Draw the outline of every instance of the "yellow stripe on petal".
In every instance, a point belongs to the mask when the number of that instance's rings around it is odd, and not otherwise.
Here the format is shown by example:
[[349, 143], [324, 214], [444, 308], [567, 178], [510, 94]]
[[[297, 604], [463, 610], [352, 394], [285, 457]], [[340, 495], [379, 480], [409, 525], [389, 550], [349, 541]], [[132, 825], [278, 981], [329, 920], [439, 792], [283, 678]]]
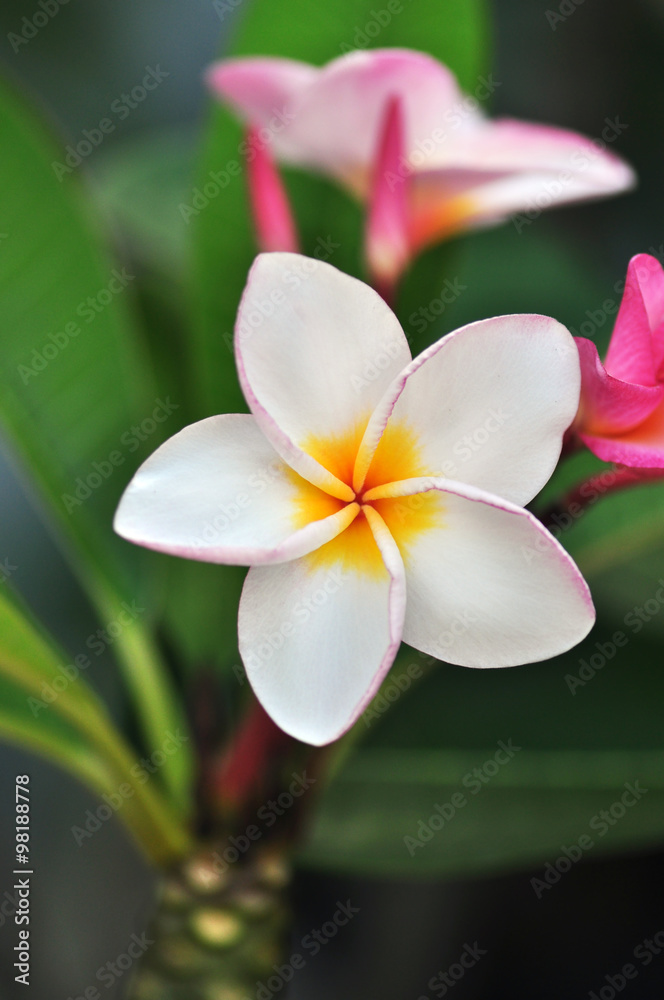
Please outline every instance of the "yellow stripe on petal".
[[340, 572], [341, 574], [352, 573], [374, 580], [387, 579], [389, 575], [378, 547], [363, 512], [361, 511], [349, 527], [335, 538], [304, 558], [313, 572], [319, 572], [322, 568]]
[[396, 543], [406, 566], [413, 545], [419, 540], [424, 532], [445, 528], [445, 505], [443, 496], [434, 490], [423, 493], [372, 501], [371, 505], [383, 519]]
[[363, 492], [385, 484], [411, 478], [417, 478], [429, 474], [430, 470], [426, 468], [422, 456], [417, 431], [405, 421], [390, 421], [386, 426], [371, 463], [364, 483]]
[[295, 528], [300, 528], [314, 521], [321, 520], [340, 511], [347, 505], [346, 501], [336, 498], [298, 475], [295, 471], [290, 471], [289, 475], [295, 487], [292, 514]]
[[315, 459], [325, 468], [343, 482], [352, 485], [353, 472], [357, 453], [369, 419], [369, 413], [343, 432], [323, 438], [313, 435], [302, 442], [301, 446], [304, 451]]
[[[391, 533], [405, 561], [416, 539], [424, 532], [442, 527], [444, 505], [440, 494], [433, 491], [414, 495], [389, 497], [390, 484], [426, 476], [428, 471], [423, 459], [417, 430], [405, 421], [389, 421], [374, 454], [362, 489], [352, 507], [365, 503], [378, 513]], [[389, 575], [363, 509], [344, 531], [317, 550], [303, 558], [314, 573], [323, 569], [344, 573], [353, 572], [372, 580], [384, 579]], [[345, 432], [324, 438], [312, 436], [302, 445], [307, 452], [343, 482], [351, 483], [358, 450], [369, 419], [362, 418]], [[294, 499], [294, 523], [298, 527], [337, 513], [348, 505], [293, 474], [297, 487]], [[378, 493], [378, 499], [371, 498], [370, 490]]]

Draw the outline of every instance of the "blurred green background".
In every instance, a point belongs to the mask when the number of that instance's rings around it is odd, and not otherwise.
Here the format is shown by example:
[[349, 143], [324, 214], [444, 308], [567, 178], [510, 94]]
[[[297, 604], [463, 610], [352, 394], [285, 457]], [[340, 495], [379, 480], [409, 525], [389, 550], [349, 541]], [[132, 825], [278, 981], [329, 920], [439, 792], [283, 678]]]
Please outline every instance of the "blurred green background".
[[[297, 1000], [378, 996], [386, 1000], [435, 996], [428, 980], [457, 961], [467, 941], [489, 952], [454, 988], [457, 1000], [584, 998], [629, 961], [636, 946], [662, 929], [661, 791], [664, 615], [657, 612], [573, 698], [563, 678], [622, 627], [631, 610], [653, 597], [664, 574], [664, 512], [661, 491], [650, 487], [595, 509], [565, 539], [588, 573], [601, 615], [588, 642], [565, 659], [517, 670], [479, 673], [443, 666], [370, 729], [364, 749], [339, 777], [302, 864], [296, 887], [294, 947], [348, 898], [361, 909], [358, 918], [294, 979], [289, 996]], [[577, 332], [616, 292], [632, 254], [649, 251], [664, 260], [664, 84], [664, 3], [653, 0], [542, 3], [538, 0], [496, 0], [492, 5], [488, 63], [497, 83], [491, 112], [566, 126], [597, 137], [609, 119], [626, 126], [615, 146], [640, 175], [638, 190], [622, 198], [547, 212], [519, 230], [514, 224], [468, 237], [422, 261], [405, 291], [401, 319], [416, 344], [412, 312], [435, 297], [445, 277], [457, 277], [467, 290], [425, 331], [428, 340], [471, 320], [502, 313], [530, 311], [553, 315]], [[100, 207], [116, 255], [140, 276], [131, 303], [155, 333], [151, 363], [161, 393], [176, 385], [189, 232], [178, 209], [196, 184], [195, 161], [209, 116], [200, 73], [252, 6], [192, 1], [117, 5], [105, 0], [71, 0], [17, 53], [8, 37], [37, 6], [6, 0], [0, 13], [0, 56], [4, 69], [48, 116], [62, 148], [79, 141], [152, 66], [169, 73], [162, 84], [126, 116], [77, 170]], [[35, 854], [40, 860], [33, 902], [35, 921], [34, 997], [66, 1000], [93, 982], [96, 969], [125, 950], [131, 933], [142, 929], [150, 909], [152, 878], [114, 821], [78, 848], [70, 831], [96, 801], [54, 768], [3, 746], [0, 803], [10, 802], [15, 774], [27, 769], [33, 777]], [[11, 579], [73, 656], [99, 625], [41, 523], [23, 470], [0, 469], [0, 558], [13, 567]], [[595, 812], [615, 800], [613, 776], [605, 770], [610, 753], [651, 791], [636, 809], [539, 900], [530, 881], [583, 833]], [[449, 829], [450, 840], [439, 834], [411, 863], [402, 838], [459, 787], [459, 777], [487, 758], [499, 739], [524, 746], [524, 761], [506, 769]], [[134, 728], [109, 646], [88, 676], [130, 733]], [[652, 1000], [664, 988], [664, 953], [629, 983], [629, 996]], [[8, 922], [0, 930], [3, 996], [20, 996], [11, 968], [13, 939]], [[334, 58], [363, 26], [352, 22], [319, 58]], [[431, 15], [441, 39], [449, 30], [450, 4], [441, 0]], [[339, 202], [333, 198], [307, 240], [334, 226]], [[295, 191], [300, 211], [316, 203], [320, 189], [304, 182]], [[295, 46], [313, 28], [304, 20], [286, 26]], [[594, 322], [597, 345], [605, 346], [613, 321]], [[0, 830], [0, 857], [8, 858], [13, 829]], [[208, 395], [213, 408], [215, 367], [207, 364]], [[120, 979], [102, 995], [121, 998], [126, 983]], [[431, 294], [423, 303], [418, 278], [429, 277]], [[310, 3], [312, 25], [330, 12]], [[197, 404], [182, 398], [181, 424]], [[443, 745], [448, 751], [445, 774], [435, 753]], [[245, 212], [238, 185], [232, 212]], [[377, 827], [383, 834], [383, 852], [375, 851]], [[228, 352], [221, 338], [211, 360]], [[113, 479], [118, 492], [126, 480], [124, 470]], [[234, 268], [247, 270], [242, 250]]]

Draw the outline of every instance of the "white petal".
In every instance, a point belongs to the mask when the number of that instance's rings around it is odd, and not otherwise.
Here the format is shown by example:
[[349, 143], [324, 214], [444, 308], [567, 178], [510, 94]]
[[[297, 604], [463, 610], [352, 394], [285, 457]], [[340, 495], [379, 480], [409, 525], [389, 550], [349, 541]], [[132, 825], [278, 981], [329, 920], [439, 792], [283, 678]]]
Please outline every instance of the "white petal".
[[[122, 537], [151, 549], [202, 561], [245, 565], [280, 562], [300, 557], [332, 539], [350, 523], [359, 510], [357, 503], [344, 506], [328, 497], [319, 498], [317, 489], [299, 479], [275, 452], [251, 416], [228, 414], [208, 418], [187, 427], [161, 445], [136, 473], [124, 493], [115, 516], [114, 528]], [[320, 516], [307, 524], [302, 521], [307, 505]]]
[[[240, 602], [239, 621], [240, 650], [252, 687], [264, 708], [282, 729], [304, 742], [319, 746], [333, 741], [351, 726], [372, 698], [393, 661], [400, 645], [405, 607], [404, 567], [395, 544], [379, 517], [371, 512], [371, 529], [377, 542], [372, 542], [366, 522], [358, 518], [350, 530], [358, 532], [350, 551], [361, 541], [363, 551], [377, 543], [370, 567], [363, 569], [354, 563], [317, 554], [280, 566], [258, 567], [249, 570]], [[331, 544], [341, 547], [345, 540], [344, 534]]]
[[356, 486], [359, 490], [384, 427], [403, 424], [411, 429], [419, 445], [419, 465], [428, 473], [471, 484], [522, 505], [531, 500], [551, 476], [560, 455], [563, 434], [576, 415], [580, 390], [580, 366], [577, 348], [569, 332], [558, 321], [539, 315], [512, 315], [493, 318], [468, 325], [443, 338], [416, 358], [392, 385], [377, 408], [368, 427], [356, 467]]
[[[422, 491], [436, 490], [442, 510], [436, 524], [417, 534], [411, 531], [405, 558], [408, 600], [403, 639], [416, 648], [451, 663], [473, 667], [502, 667], [538, 661], [563, 653], [583, 639], [594, 623], [594, 610], [588, 587], [571, 558], [539, 521], [527, 511], [480, 490], [444, 480], [415, 480], [393, 486], [391, 495], [414, 498]], [[377, 502], [389, 524], [391, 520], [384, 510], [391, 501]], [[414, 505], [412, 516], [414, 523], [419, 511]]]
[[[354, 496], [347, 483], [351, 476], [353, 455], [371, 413], [392, 380], [411, 358], [406, 338], [394, 314], [374, 290], [326, 263], [294, 254], [261, 254], [252, 267], [239, 310], [235, 339], [238, 370], [245, 397], [263, 432], [283, 458], [305, 478], [343, 499], [352, 500]], [[355, 435], [347, 475], [337, 463], [351, 446], [346, 437]], [[336, 442], [330, 451], [325, 447]]]

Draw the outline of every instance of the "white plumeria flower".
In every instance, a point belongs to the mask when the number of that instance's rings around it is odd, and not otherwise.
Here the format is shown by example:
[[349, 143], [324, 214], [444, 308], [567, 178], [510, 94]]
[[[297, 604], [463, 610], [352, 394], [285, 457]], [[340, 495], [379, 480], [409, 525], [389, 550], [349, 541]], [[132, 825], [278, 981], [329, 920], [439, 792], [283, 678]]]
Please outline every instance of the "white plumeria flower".
[[239, 310], [235, 341], [238, 373], [251, 415], [226, 414], [208, 418], [183, 429], [160, 447], [137, 472], [123, 496], [114, 523], [119, 535], [146, 547], [197, 560], [250, 566], [239, 607], [239, 644], [248, 677], [261, 704], [281, 728], [304, 742], [320, 746], [336, 739], [354, 723], [377, 691], [403, 640], [422, 651], [457, 665], [500, 668], [545, 659], [566, 651], [588, 634], [595, 617], [588, 587], [565, 550], [522, 505], [531, 500], [548, 480], [559, 458], [563, 433], [575, 417], [581, 388], [578, 353], [569, 332], [553, 319], [535, 315], [504, 316], [474, 323], [444, 337], [412, 361], [405, 335], [393, 313], [373, 289], [329, 265], [284, 252], [260, 255], [252, 267]]

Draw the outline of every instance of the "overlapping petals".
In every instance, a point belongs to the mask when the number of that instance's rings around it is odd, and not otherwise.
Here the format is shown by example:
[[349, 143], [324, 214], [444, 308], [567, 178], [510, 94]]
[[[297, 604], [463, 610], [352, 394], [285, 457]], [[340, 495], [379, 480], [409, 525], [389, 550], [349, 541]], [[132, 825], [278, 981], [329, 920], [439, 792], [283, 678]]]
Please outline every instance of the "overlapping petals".
[[264, 434], [285, 460], [304, 477], [335, 496], [348, 500], [355, 498], [345, 470], [339, 468], [338, 451], [332, 443], [339, 432], [350, 433], [364, 427], [387, 386], [411, 359], [406, 337], [396, 317], [379, 296], [370, 293], [362, 282], [313, 260], [290, 254], [260, 255], [252, 269], [238, 312], [238, 333], [235, 344], [238, 373], [245, 397]]
[[153, 549], [195, 560], [239, 565], [271, 563], [297, 558], [328, 542], [347, 527], [359, 511], [358, 504], [331, 505], [328, 515], [298, 527], [293, 524], [292, 507], [312, 492], [277, 454], [251, 415], [226, 414], [208, 418], [187, 427], [164, 443], [141, 467], [123, 497], [116, 516], [116, 528], [124, 537]]
[[328, 265], [289, 254], [267, 254], [256, 259], [240, 308], [236, 333], [237, 367], [252, 415], [215, 416], [184, 429], [159, 448], [130, 482], [116, 515], [116, 531], [139, 544], [191, 558], [250, 565], [238, 613], [240, 649], [251, 684], [265, 709], [284, 730], [309, 743], [322, 745], [342, 735], [369, 703], [394, 659], [401, 640], [454, 663], [478, 667], [510, 666], [556, 655], [582, 639], [595, 617], [588, 589], [571, 559], [521, 504], [532, 498], [551, 474], [559, 456], [563, 433], [577, 410], [580, 378], [578, 354], [570, 335], [555, 321], [539, 316], [511, 316], [475, 323], [444, 338], [413, 362], [397, 319], [373, 290]]
[[357, 458], [355, 487], [359, 489], [377, 443], [390, 421], [416, 425], [422, 462], [429, 475], [443, 475], [486, 490], [520, 505], [531, 501], [549, 479], [558, 461], [562, 436], [576, 414], [580, 377], [576, 355], [568, 330], [550, 317], [524, 314], [498, 317], [470, 324], [434, 343], [401, 372], [374, 411]]
[[291, 60], [263, 58], [236, 59], [215, 64], [208, 72], [209, 88], [250, 124], [261, 128], [280, 160], [330, 175], [370, 205], [366, 244], [369, 263], [377, 287], [391, 286], [412, 257], [424, 247], [466, 229], [500, 222], [513, 214], [616, 193], [633, 186], [634, 172], [606, 147], [617, 135], [593, 141], [569, 130], [506, 119], [490, 121], [480, 112], [478, 99], [464, 97], [450, 71], [427, 54], [408, 50], [387, 49], [348, 53], [319, 69]]
[[373, 571], [357, 571], [342, 558], [330, 560], [301, 559], [278, 566], [250, 568], [242, 594], [239, 612], [240, 651], [256, 696], [280, 726], [303, 741], [316, 745], [332, 741], [342, 734], [372, 700], [397, 654], [402, 639], [406, 604], [406, 581], [403, 561], [394, 540], [379, 516], [370, 511], [362, 542], [368, 552]]
[[604, 364], [600, 360], [595, 344], [585, 338], [576, 338], [581, 361], [582, 387], [580, 406], [574, 426], [575, 433], [599, 458], [637, 468], [664, 468], [664, 272], [656, 258], [641, 253], [630, 260], [622, 301]]
[[387, 100], [396, 94], [403, 102], [407, 131], [405, 137], [406, 149], [415, 149], [418, 140], [430, 135], [460, 103], [462, 97], [452, 73], [425, 53], [396, 49], [345, 54], [320, 69], [295, 61], [276, 58], [242, 58], [217, 63], [208, 70], [207, 81], [213, 92], [232, 106], [243, 119], [269, 130], [276, 155], [286, 162], [319, 170], [346, 184], [358, 195], [367, 195]]
[[429, 497], [431, 491], [439, 496], [441, 519], [412, 540], [405, 563], [408, 600], [403, 639], [414, 647], [449, 662], [473, 667], [502, 667], [555, 656], [573, 646], [587, 629], [592, 607], [587, 588], [569, 555], [530, 513], [509, 502], [474, 487], [444, 479], [422, 479], [395, 483], [372, 493], [408, 502], [406, 498]]

